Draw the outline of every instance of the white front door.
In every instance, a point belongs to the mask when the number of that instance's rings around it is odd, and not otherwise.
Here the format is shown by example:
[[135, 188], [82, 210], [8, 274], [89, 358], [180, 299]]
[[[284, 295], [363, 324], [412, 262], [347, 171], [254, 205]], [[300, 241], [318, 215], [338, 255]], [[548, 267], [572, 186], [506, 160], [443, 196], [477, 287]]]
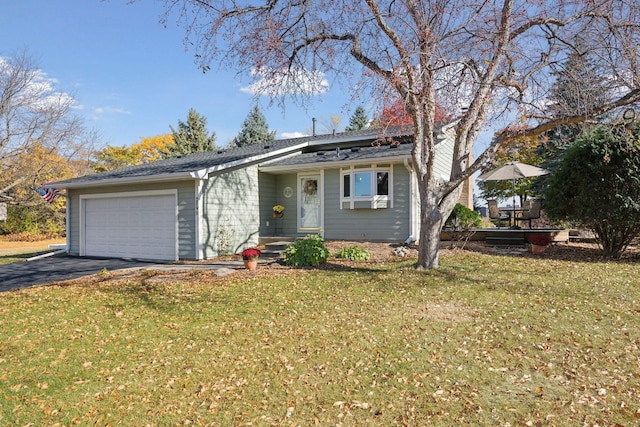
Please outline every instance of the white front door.
[[299, 193], [298, 214], [298, 228], [300, 232], [320, 232], [322, 224], [322, 188], [321, 175], [300, 175], [298, 178]]

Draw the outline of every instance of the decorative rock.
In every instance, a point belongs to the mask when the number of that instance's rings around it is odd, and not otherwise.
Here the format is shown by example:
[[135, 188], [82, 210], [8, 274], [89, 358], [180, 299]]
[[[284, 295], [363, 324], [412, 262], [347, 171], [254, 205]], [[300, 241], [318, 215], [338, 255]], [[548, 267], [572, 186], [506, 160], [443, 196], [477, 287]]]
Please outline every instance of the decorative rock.
[[236, 270], [228, 268], [219, 268], [221, 269], [217, 269], [212, 273], [216, 276], [223, 277], [227, 276], [236, 272]]
[[402, 247], [395, 248], [393, 251], [393, 255], [395, 256], [402, 257], [406, 257], [412, 254], [412, 249], [409, 248], [404, 246], [400, 246]]

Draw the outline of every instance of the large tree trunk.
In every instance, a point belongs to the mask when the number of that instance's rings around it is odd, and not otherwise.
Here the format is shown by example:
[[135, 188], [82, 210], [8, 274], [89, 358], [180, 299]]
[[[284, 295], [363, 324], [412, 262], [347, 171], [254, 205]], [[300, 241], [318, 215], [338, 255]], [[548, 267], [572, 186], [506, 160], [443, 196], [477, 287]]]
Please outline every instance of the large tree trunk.
[[444, 219], [437, 206], [426, 206], [423, 204], [421, 208], [421, 223], [419, 237], [419, 250], [418, 261], [416, 267], [419, 270], [425, 270], [439, 267], [439, 257], [440, 235]]
[[443, 196], [432, 188], [438, 188], [438, 184], [433, 182], [425, 183], [420, 183], [420, 197], [421, 201], [420, 216], [420, 229], [418, 245], [419, 252], [416, 267], [419, 270], [425, 270], [439, 268], [440, 234], [446, 220], [451, 213], [460, 196], [462, 189], [461, 185], [457, 187], [454, 191]]

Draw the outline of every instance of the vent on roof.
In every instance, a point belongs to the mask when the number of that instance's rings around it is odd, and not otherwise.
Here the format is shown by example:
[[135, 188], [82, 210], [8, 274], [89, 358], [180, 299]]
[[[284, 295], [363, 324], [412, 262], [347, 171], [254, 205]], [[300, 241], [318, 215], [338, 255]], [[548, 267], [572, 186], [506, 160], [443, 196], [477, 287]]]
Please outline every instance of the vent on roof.
[[319, 151], [315, 154], [318, 156], [323, 156], [325, 153], [321, 151]]
[[358, 147], [353, 147], [352, 149], [351, 147], [351, 152], [359, 152], [360, 150], [360, 148]]
[[392, 149], [398, 148], [399, 144], [393, 144], [389, 145], [389, 148]]
[[264, 145], [263, 148], [265, 149], [269, 149], [270, 147], [270, 145]]
[[218, 149], [217, 154], [221, 154], [225, 152], [225, 150], [219, 150]]

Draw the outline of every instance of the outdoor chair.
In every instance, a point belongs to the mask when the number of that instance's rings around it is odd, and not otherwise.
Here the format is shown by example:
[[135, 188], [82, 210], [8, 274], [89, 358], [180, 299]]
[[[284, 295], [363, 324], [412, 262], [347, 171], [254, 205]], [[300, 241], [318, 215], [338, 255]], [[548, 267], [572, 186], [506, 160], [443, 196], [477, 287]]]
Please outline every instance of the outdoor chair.
[[541, 214], [541, 201], [534, 199], [529, 199], [523, 203], [523, 209], [520, 215], [514, 219], [517, 221], [522, 221], [529, 220], [529, 229], [533, 228], [532, 227], [532, 220], [540, 218]]
[[504, 212], [500, 212], [497, 204], [497, 200], [487, 200], [488, 204], [489, 212], [489, 217], [491, 220], [500, 221], [508, 220], [510, 224], [510, 214]]

